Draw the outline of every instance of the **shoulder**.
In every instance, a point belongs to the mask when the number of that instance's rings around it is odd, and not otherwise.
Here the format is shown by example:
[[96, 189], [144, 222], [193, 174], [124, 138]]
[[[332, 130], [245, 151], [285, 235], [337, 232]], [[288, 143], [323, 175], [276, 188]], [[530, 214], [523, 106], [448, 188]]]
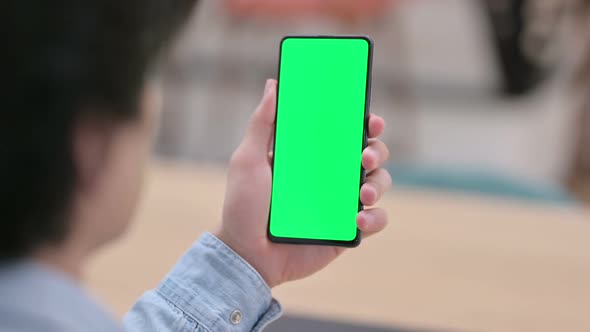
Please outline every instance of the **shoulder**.
[[116, 332], [120, 331], [119, 324], [76, 282], [56, 272], [44, 267], [33, 264], [23, 264], [12, 266], [0, 266], [0, 320], [0, 331], [16, 331], [20, 332], [37, 331], [57, 332], [98, 331], [102, 332], [111, 331]]
[[14, 308], [7, 308], [0, 302], [0, 331], [5, 332], [35, 332], [39, 331], [52, 332], [68, 332], [73, 331], [57, 321], [55, 319], [41, 315], [37, 315], [31, 312], [22, 311]]

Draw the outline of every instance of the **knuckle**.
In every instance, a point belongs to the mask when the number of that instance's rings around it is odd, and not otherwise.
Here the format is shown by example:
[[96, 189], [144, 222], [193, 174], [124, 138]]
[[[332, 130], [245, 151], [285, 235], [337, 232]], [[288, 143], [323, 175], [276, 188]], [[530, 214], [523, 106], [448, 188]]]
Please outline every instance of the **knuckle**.
[[381, 143], [383, 144], [384, 158], [384, 160], [388, 160], [390, 155], [390, 152], [388, 147], [385, 143]]
[[378, 194], [382, 192], [382, 188], [381, 184], [377, 181], [373, 180], [372, 182], [371, 180], [371, 185], [373, 188]]
[[376, 219], [382, 219], [383, 217], [383, 209], [379, 208], [374, 208], [372, 211], [373, 214]]
[[388, 160], [389, 158], [389, 146], [388, 148], [387, 144], [383, 143], [383, 151], [385, 154], [385, 160]]
[[383, 171], [386, 185], [385, 186], [385, 190], [387, 190], [391, 189], [392, 185], [392, 178], [390, 173], [384, 169], [382, 169]]

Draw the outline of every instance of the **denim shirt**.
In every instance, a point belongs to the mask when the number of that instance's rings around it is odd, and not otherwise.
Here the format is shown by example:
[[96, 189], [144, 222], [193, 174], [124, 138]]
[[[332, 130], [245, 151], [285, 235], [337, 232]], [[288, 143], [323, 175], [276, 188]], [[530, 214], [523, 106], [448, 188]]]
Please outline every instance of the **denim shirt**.
[[139, 299], [125, 317], [122, 325], [114, 319], [112, 314], [99, 305], [77, 282], [58, 272], [39, 264], [27, 261], [0, 265], [0, 332], [73, 332], [88, 331], [92, 332], [187, 331], [195, 332], [240, 331], [261, 331], [271, 322], [279, 317], [282, 311], [277, 301], [273, 299], [269, 288], [259, 274], [246, 262], [222, 242], [210, 233], [205, 233], [178, 262], [156, 289], [148, 291]]

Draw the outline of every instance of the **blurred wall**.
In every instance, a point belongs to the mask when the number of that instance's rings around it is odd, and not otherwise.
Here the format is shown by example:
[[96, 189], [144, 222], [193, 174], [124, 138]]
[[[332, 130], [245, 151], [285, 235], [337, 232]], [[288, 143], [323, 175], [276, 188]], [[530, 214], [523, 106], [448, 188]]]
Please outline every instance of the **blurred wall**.
[[371, 35], [376, 45], [372, 105], [372, 111], [386, 117], [388, 130], [384, 139], [391, 148], [396, 162], [462, 170], [483, 170], [543, 183], [560, 183], [566, 178], [572, 162], [575, 138], [571, 133], [576, 121], [576, 111], [569, 94], [569, 74], [567, 65], [551, 80], [530, 96], [518, 99], [501, 99], [497, 94], [498, 76], [485, 19], [478, 1], [464, 0], [408, 1], [389, 11], [378, 19], [355, 23], [346, 23], [317, 18], [291, 19], [256, 18], [252, 19], [230, 17], [218, 1], [204, 0], [197, 10], [196, 15], [175, 51], [167, 78], [167, 101], [158, 148], [158, 153], [190, 159], [226, 161], [240, 138], [249, 116], [257, 104], [266, 77], [276, 77], [279, 39], [286, 34], [343, 34], [350, 33]]

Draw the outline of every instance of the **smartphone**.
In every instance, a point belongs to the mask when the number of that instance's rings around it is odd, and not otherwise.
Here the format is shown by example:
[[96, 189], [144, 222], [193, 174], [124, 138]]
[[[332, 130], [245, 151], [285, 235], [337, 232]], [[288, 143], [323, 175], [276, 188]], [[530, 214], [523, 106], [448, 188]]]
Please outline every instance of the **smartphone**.
[[309, 244], [354, 247], [360, 244], [361, 234], [356, 225], [357, 214], [364, 208], [359, 199], [360, 187], [364, 181], [365, 174], [361, 161], [362, 152], [367, 143], [367, 127], [369, 111], [372, 54], [373, 44], [370, 38], [363, 36], [286, 36], [281, 40], [278, 76], [277, 108], [274, 141], [272, 189], [268, 228], [268, 237], [273, 242], [297, 244]]

